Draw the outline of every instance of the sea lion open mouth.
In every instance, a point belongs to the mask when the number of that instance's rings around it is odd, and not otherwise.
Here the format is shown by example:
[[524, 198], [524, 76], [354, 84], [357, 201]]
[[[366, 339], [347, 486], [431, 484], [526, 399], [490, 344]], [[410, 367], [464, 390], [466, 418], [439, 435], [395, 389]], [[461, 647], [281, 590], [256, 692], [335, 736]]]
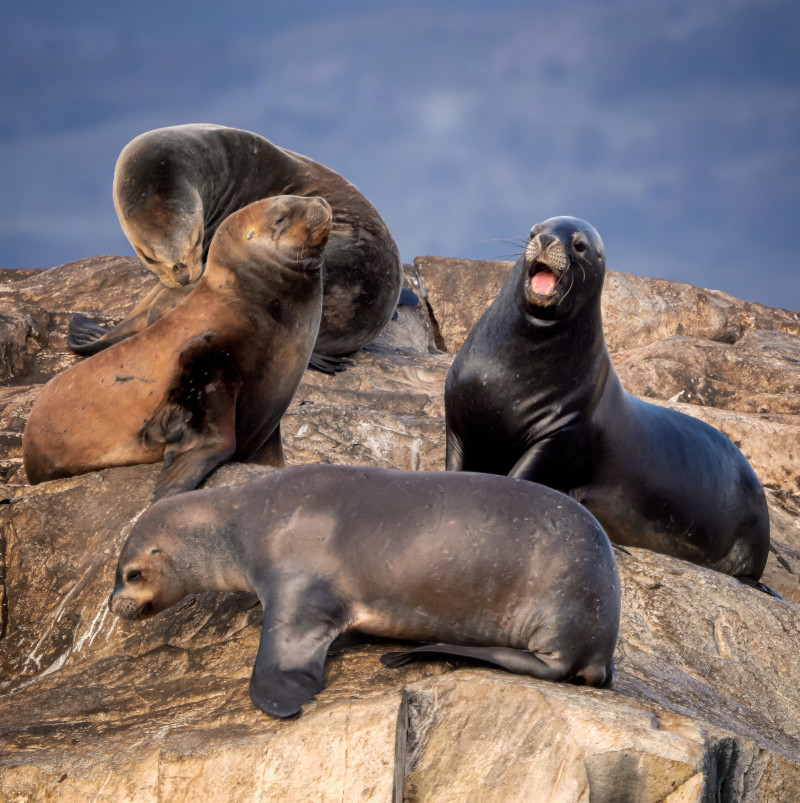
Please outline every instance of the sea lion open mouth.
[[530, 278], [530, 286], [531, 292], [537, 295], [544, 296], [550, 295], [555, 289], [559, 278], [551, 269], [546, 266], [540, 264], [535, 266], [535, 270], [533, 274]]

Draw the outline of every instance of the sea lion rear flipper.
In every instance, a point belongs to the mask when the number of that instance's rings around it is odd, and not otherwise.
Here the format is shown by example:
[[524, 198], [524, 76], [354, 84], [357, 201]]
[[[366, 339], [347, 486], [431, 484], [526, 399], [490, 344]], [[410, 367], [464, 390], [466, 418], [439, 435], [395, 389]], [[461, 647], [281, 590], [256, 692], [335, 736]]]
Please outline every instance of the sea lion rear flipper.
[[323, 355], [313, 352], [308, 363], [308, 368], [314, 370], [324, 373], [333, 374], [345, 371], [347, 367], [355, 365], [356, 362], [346, 357], [339, 357], [328, 355]]
[[277, 580], [273, 579], [257, 588], [264, 610], [261, 639], [250, 682], [250, 698], [256, 706], [269, 715], [284, 718], [299, 714], [302, 705], [311, 701], [316, 694], [324, 688], [324, 664], [329, 646], [344, 629], [344, 620], [341, 603], [324, 581], [297, 575], [286, 579]]
[[548, 661], [526, 650], [503, 647], [485, 647], [443, 644], [427, 644], [409, 650], [384, 654], [379, 660], [385, 667], [396, 668], [418, 658], [449, 656], [464, 658], [498, 667], [514, 673], [527, 675], [541, 679], [561, 681], [570, 679], [570, 673], [561, 660]]
[[743, 584], [767, 594], [779, 600], [783, 600], [783, 597], [773, 590], [761, 582], [750, 577], [742, 576], [736, 576], [736, 579], [740, 581]]
[[[414, 307], [419, 305], [419, 297], [412, 290], [405, 288], [401, 288], [396, 307], [403, 306], [407, 306]], [[396, 320], [398, 317], [397, 309], [396, 308], [392, 316], [392, 320]]]
[[402, 288], [397, 302], [397, 306], [417, 306], [419, 303], [419, 297], [411, 290], [406, 288]]

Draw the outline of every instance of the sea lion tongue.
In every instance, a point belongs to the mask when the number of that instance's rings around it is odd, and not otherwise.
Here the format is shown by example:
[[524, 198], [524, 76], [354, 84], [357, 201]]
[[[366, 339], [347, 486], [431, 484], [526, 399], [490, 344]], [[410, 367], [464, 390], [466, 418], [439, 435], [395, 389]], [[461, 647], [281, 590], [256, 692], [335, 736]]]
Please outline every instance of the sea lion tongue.
[[557, 279], [554, 273], [547, 268], [536, 273], [531, 280], [531, 288], [533, 292], [539, 295], [549, 295], [555, 287]]

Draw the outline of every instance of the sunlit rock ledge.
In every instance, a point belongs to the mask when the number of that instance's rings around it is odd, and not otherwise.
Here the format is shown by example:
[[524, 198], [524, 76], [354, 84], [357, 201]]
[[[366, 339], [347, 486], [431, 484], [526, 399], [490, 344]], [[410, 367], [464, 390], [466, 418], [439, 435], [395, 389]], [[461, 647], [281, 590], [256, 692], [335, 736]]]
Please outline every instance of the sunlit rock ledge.
[[[141, 624], [117, 620], [106, 608], [117, 554], [131, 519], [148, 503], [159, 467], [121, 468], [29, 487], [21, 466], [21, 434], [40, 384], [78, 359], [66, 347], [66, 323], [77, 310], [106, 325], [121, 319], [154, 280], [135, 258], [96, 257], [45, 271], [0, 271], [0, 727], [0, 800], [294, 800], [793, 801], [800, 795], [800, 315], [686, 285], [610, 272], [604, 293], [605, 334], [623, 384], [637, 395], [699, 417], [719, 428], [740, 446], [768, 490], [773, 544], [764, 581], [785, 597], [780, 602], [715, 572], [643, 550], [616, 551], [622, 582], [622, 619], [616, 655], [617, 679], [612, 691], [559, 685], [478, 667], [431, 661], [390, 671], [377, 662], [386, 645], [370, 640], [337, 644], [328, 661], [327, 687], [296, 720], [280, 722], [265, 716], [250, 704], [247, 684], [259, 639], [260, 606], [250, 594], [206, 594]], [[412, 470], [444, 468], [443, 384], [453, 355], [508, 273], [511, 264], [423, 257], [406, 268], [408, 286], [426, 293], [420, 307], [402, 309], [376, 344], [356, 356], [356, 366], [335, 377], [307, 372], [282, 426], [288, 462], [366, 463]], [[208, 486], [240, 482], [267, 469], [229, 464], [210, 477]]]

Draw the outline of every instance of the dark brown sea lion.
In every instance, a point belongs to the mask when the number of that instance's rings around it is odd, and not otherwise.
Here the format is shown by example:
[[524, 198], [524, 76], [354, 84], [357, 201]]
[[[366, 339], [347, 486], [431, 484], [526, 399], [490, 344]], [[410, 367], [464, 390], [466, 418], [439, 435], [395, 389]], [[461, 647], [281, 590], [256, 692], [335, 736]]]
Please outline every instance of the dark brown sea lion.
[[294, 715], [324, 687], [323, 667], [328, 648], [337, 635], [352, 629], [383, 637], [438, 642], [384, 658], [392, 666], [421, 655], [456, 655], [543, 679], [611, 686], [620, 610], [620, 585], [611, 546], [600, 525], [585, 509], [561, 493], [531, 483], [479, 474], [399, 471], [378, 468], [317, 465], [288, 468], [239, 485], [193, 492], [149, 508], [136, 522], [122, 550], [109, 603], [112, 612], [129, 620], [147, 617], [172, 606], [188, 594], [210, 591], [251, 591], [259, 595], [264, 611], [261, 640], [249, 688], [254, 705], [277, 718]]
[[207, 269], [186, 300], [148, 328], [54, 377], [37, 397], [24, 431], [23, 452], [26, 475], [32, 484], [113, 466], [165, 461], [155, 499], [194, 488], [216, 467], [228, 459], [284, 465], [279, 422], [303, 375], [317, 333], [322, 303], [321, 260], [331, 227], [331, 209], [324, 199], [281, 196], [254, 203], [230, 216], [218, 230], [211, 245]]
[[597, 232], [586, 221], [559, 216], [532, 227], [526, 248], [496, 299], [472, 329], [452, 365], [446, 381], [447, 469], [481, 471], [528, 479], [569, 493], [597, 517], [612, 541], [665, 553], [727, 573], [753, 584], [762, 575], [769, 548], [769, 522], [763, 489], [746, 459], [724, 434], [697, 419], [641, 401], [624, 390], [612, 366], [603, 334], [600, 302], [605, 270], [604, 246]]
[[279, 195], [318, 196], [325, 198], [333, 209], [333, 226], [325, 256], [323, 314], [311, 364], [321, 370], [341, 370], [348, 361], [335, 359], [368, 345], [392, 317], [401, 289], [402, 269], [397, 246], [379, 213], [355, 186], [333, 171], [307, 157], [277, 146], [255, 133], [216, 125], [194, 124], [157, 129], [138, 136], [123, 148], [114, 172], [113, 197], [120, 223], [134, 250], [161, 281], [120, 324], [108, 332], [82, 315], [72, 318], [68, 343], [74, 351], [90, 355], [151, 325], [164, 307], [180, 303], [188, 287], [200, 277], [211, 239], [221, 222], [234, 211], [262, 198]]

